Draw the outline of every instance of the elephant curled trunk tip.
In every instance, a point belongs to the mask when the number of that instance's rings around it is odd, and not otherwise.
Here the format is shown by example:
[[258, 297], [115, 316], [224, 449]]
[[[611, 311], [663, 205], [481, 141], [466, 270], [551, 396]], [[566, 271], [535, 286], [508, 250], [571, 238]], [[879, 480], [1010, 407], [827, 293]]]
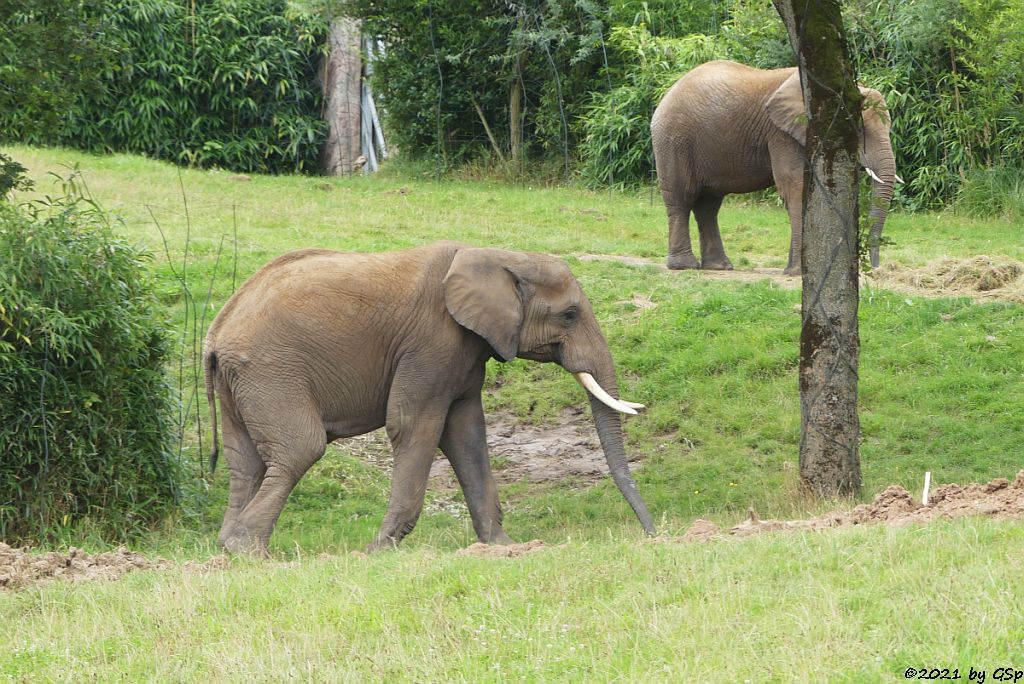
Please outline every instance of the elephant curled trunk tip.
[[637, 410], [645, 408], [644, 404], [619, 400], [609, 395], [591, 374], [584, 372], [577, 372], [572, 374], [576, 380], [597, 399], [607, 406], [621, 413], [632, 415], [637, 415]]

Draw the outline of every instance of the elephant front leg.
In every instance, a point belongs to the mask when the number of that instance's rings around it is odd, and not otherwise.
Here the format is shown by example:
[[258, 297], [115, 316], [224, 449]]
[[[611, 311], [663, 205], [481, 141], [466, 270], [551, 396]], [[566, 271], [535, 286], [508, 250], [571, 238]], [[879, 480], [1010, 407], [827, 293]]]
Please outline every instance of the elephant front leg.
[[387, 431], [392, 443], [394, 458], [391, 489], [387, 510], [375, 540], [366, 548], [367, 553], [395, 547], [415, 526], [422, 511], [431, 465], [439, 443], [444, 421], [444, 416], [409, 415], [409, 410], [397, 409], [393, 411], [389, 408]]
[[[802, 272], [802, 262], [801, 258], [802, 240], [802, 197], [783, 196], [791, 224], [791, 240], [787, 264], [783, 273], [788, 276], [800, 276]], [[791, 195], [793, 191], [786, 194]]]
[[449, 412], [440, 444], [442, 450], [450, 462], [463, 490], [474, 528], [479, 541], [489, 544], [512, 544], [511, 540], [502, 528], [502, 515], [497, 487], [492, 474], [487, 450], [484, 414], [480, 396], [476, 395], [453, 403]]

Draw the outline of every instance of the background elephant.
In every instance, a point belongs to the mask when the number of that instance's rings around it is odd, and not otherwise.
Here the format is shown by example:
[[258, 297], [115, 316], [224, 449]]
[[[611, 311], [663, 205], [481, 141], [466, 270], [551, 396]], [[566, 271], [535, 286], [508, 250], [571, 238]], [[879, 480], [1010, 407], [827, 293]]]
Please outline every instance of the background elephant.
[[[658, 177], [669, 220], [668, 268], [732, 269], [720, 237], [718, 214], [724, 195], [754, 191], [776, 185], [788, 210], [792, 231], [786, 274], [795, 275], [801, 273], [802, 200], [806, 117], [797, 68], [762, 70], [729, 61], [713, 61], [695, 68], [678, 80], [661, 100], [652, 118], [651, 127]], [[877, 91], [861, 87], [864, 98], [864, 136], [859, 160], [872, 177], [874, 202], [871, 209], [870, 254], [872, 267], [878, 265], [878, 246], [893, 191], [895, 164], [889, 136], [890, 121], [883, 97]], [[692, 251], [689, 232], [689, 215], [692, 210], [698, 226], [702, 260], [699, 264]]]
[[214, 435], [211, 469], [217, 459], [215, 392], [220, 398], [223, 442], [230, 470], [230, 498], [218, 541], [229, 551], [266, 554], [269, 536], [292, 488], [333, 439], [357, 435], [385, 426], [394, 451], [393, 479], [387, 512], [371, 549], [394, 544], [412, 530], [422, 509], [431, 464], [438, 446], [449, 459], [463, 491], [478, 539], [488, 543], [510, 543], [501, 525], [502, 514], [488, 456], [481, 393], [487, 360], [519, 357], [562, 365], [587, 387], [599, 436], [612, 476], [648, 533], [655, 529], [629, 472], [618, 412], [633, 413], [642, 405], [618, 401], [614, 363], [588, 300], [565, 264], [553, 257], [445, 243], [386, 254], [356, 254], [314, 249], [287, 253], [262, 268], [230, 298], [211, 325], [204, 347], [204, 367]]

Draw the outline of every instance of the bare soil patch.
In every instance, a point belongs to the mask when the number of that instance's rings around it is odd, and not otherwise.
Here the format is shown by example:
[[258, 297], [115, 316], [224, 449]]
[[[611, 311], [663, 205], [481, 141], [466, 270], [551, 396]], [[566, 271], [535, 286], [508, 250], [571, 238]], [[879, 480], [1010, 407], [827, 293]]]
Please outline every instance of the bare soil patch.
[[[590, 484], [606, 476], [608, 469], [592, 419], [581, 407], [571, 407], [562, 411], [553, 423], [535, 424], [524, 423], [511, 414], [493, 413], [486, 415], [488, 449], [496, 481], [500, 484], [523, 481], [537, 483], [574, 479], [584, 484]], [[373, 464], [389, 475], [394, 464], [391, 446], [384, 430], [380, 429], [367, 434], [339, 441], [337, 445], [342, 451]], [[438, 450], [430, 474], [430, 489], [435, 490], [453, 490], [459, 487], [455, 474], [446, 458]]]
[[698, 518], [682, 537], [663, 538], [659, 541], [709, 541], [733, 537], [745, 537], [765, 532], [810, 529], [816, 530], [859, 525], [885, 524], [895, 526], [929, 522], [938, 519], [948, 520], [968, 516], [987, 516], [997, 518], [1017, 519], [1024, 518], [1024, 470], [1020, 470], [1012, 483], [1007, 478], [998, 478], [984, 484], [971, 483], [967, 485], [949, 484], [938, 486], [929, 498], [927, 507], [900, 485], [891, 485], [877, 495], [873, 501], [843, 512], [831, 512], [809, 519], [787, 520], [761, 520], [751, 508], [747, 519], [724, 531], [710, 521]]
[[[562, 411], [554, 423], [533, 425], [521, 422], [513, 416], [499, 413], [487, 416], [488, 447], [496, 480], [499, 484], [523, 481], [539, 483], [572, 479], [584, 484], [590, 484], [608, 475], [608, 467], [592, 420], [582, 409], [573, 407]], [[431, 485], [436, 488], [454, 489], [459, 485], [448, 460], [439, 454], [431, 469]]]
[[[710, 280], [724, 280], [744, 282], [759, 282], [765, 280], [769, 280], [787, 289], [795, 289], [801, 287], [801, 278], [797, 276], [788, 276], [783, 273], [783, 269], [755, 267], [751, 268], [728, 270], [691, 270], [683, 272], [698, 274], [702, 278]], [[663, 260], [657, 260], [641, 257], [618, 255], [583, 254], [576, 257], [583, 261], [612, 261], [635, 267], [654, 267], [664, 271], [669, 271]]]
[[536, 551], [545, 548], [546, 544], [541, 540], [532, 540], [527, 542], [504, 545], [490, 545], [478, 542], [457, 551], [455, 555], [494, 558], [513, 558], [522, 556]]

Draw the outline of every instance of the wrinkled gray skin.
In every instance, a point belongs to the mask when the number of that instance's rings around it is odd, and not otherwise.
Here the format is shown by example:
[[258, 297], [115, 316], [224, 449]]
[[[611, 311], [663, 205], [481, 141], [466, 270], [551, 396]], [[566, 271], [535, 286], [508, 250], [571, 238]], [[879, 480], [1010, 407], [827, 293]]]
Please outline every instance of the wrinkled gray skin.
[[[386, 427], [394, 452], [393, 478], [388, 509], [370, 551], [396, 544], [413, 529], [422, 509], [431, 464], [438, 446], [450, 461], [464, 494], [476, 533], [481, 542], [503, 544], [511, 541], [502, 528], [502, 514], [487, 452], [481, 392], [487, 359], [509, 360], [517, 356], [591, 373], [610, 395], [618, 396], [614, 363], [587, 298], [564, 263], [551, 257], [443, 243], [394, 253], [356, 254], [313, 249], [288, 253], [267, 264], [234, 294], [213, 322], [205, 342], [204, 361], [213, 428], [216, 436], [215, 392], [220, 399], [223, 444], [230, 470], [230, 495], [218, 542], [230, 552], [266, 555], [268, 539], [291, 490], [332, 440]], [[649, 534], [655, 528], [630, 475], [618, 413], [588, 394], [600, 438], [613, 478]], [[216, 464], [216, 438], [210, 464]]]
[[[786, 275], [801, 274], [802, 201], [806, 116], [797, 68], [762, 70], [727, 61], [712, 61], [687, 72], [665, 95], [653, 115], [651, 129], [659, 182], [669, 219], [668, 268], [732, 269], [732, 265], [725, 252], [718, 225], [718, 214], [724, 195], [760, 190], [775, 185], [786, 205], [792, 229]], [[864, 136], [860, 152], [861, 165], [872, 170], [881, 181], [872, 181], [873, 205], [871, 210], [870, 253], [872, 267], [878, 265], [879, 241], [892, 195], [896, 169], [889, 135], [890, 123], [884, 100], [877, 91], [861, 87], [864, 98]], [[692, 210], [699, 228], [701, 259], [699, 263], [692, 250], [689, 231], [689, 215]]]

